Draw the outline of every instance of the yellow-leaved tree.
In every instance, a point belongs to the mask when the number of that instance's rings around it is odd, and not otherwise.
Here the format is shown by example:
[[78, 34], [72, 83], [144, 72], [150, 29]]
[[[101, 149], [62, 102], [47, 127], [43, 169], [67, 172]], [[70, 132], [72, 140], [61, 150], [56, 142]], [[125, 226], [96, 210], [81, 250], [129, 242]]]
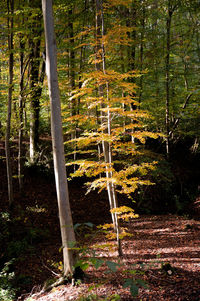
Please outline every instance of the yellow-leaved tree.
[[[84, 150], [87, 155], [87, 159], [80, 159], [67, 164], [78, 164], [78, 169], [70, 177], [85, 176], [93, 178], [88, 184], [88, 192], [92, 189], [107, 190], [114, 232], [117, 240], [119, 255], [123, 255], [120, 240], [127, 234], [120, 228], [119, 219], [125, 219], [137, 217], [133, 209], [125, 206], [119, 207], [117, 198], [117, 194], [124, 194], [132, 198], [136, 189], [142, 185], [149, 185], [153, 184], [146, 177], [150, 170], [153, 170], [156, 162], [147, 163], [137, 159], [142, 152], [141, 147], [145, 142], [146, 137], [157, 138], [158, 134], [145, 130], [145, 119], [150, 118], [147, 112], [142, 111], [139, 107], [136, 95], [136, 84], [131, 79], [141, 75], [136, 71], [122, 72], [106, 66], [106, 62], [111, 60], [116, 53], [119, 44], [125, 44], [129, 42], [128, 33], [130, 29], [124, 26], [120, 26], [116, 23], [105, 32], [104, 25], [104, 8], [101, 0], [96, 0], [96, 23], [95, 38], [92, 44], [95, 50], [90, 59], [90, 64], [95, 67], [87, 69], [92, 70], [82, 75], [81, 82], [83, 83], [80, 89], [74, 90], [71, 97], [71, 101], [78, 100], [81, 110], [78, 115], [73, 115], [64, 120], [71, 124], [72, 128], [77, 127], [83, 130], [79, 137], [69, 142], [76, 145], [75, 151], [80, 153], [83, 157]], [[124, 1], [124, 5], [128, 5], [128, 2]]]

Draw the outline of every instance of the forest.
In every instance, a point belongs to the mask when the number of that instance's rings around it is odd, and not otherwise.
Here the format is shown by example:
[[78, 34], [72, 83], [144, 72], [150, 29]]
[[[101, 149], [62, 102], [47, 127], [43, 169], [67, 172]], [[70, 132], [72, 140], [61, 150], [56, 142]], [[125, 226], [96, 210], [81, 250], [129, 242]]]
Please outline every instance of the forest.
[[200, 301], [200, 91], [200, 0], [1, 0], [0, 5], [0, 256], [0, 301], [51, 301], [115, 301], [119, 300]]

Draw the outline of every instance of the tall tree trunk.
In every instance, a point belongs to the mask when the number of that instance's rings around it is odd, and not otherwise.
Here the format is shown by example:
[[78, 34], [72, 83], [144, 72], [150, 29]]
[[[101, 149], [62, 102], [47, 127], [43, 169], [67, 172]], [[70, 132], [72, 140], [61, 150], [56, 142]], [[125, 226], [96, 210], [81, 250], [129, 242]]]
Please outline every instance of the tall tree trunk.
[[[72, 6], [69, 11], [68, 16], [69, 38], [70, 42], [69, 51], [69, 76], [70, 88], [72, 92], [75, 88], [75, 60], [74, 41], [74, 33], [72, 15], [73, 17], [73, 11]], [[71, 116], [75, 116], [77, 112], [77, 108], [76, 99], [72, 99], [70, 104]], [[77, 125], [76, 122], [72, 129], [71, 136], [71, 138], [72, 140], [77, 138]], [[75, 162], [76, 159], [76, 143], [73, 143], [74, 150], [73, 158]], [[76, 167], [76, 166], [74, 163], [74, 172]], [[71, 97], [71, 92], [70, 95]]]
[[[129, 36], [132, 40], [130, 47], [128, 47], [128, 56], [130, 63], [128, 67], [128, 70], [135, 70], [136, 60], [136, 43], [137, 33], [136, 29], [137, 25], [137, 8], [136, 6], [137, 4], [133, 2], [130, 11], [128, 10], [127, 26], [132, 28], [132, 30], [131, 34], [128, 34]], [[134, 103], [135, 96], [136, 96], [134, 92], [131, 93], [131, 94], [133, 101], [134, 102], [130, 104], [130, 108], [131, 110], [135, 110], [136, 109], [136, 105]], [[132, 129], [132, 133], [131, 138], [133, 145], [135, 142], [134, 133], [134, 129]], [[135, 83], [135, 79], [136, 78], [132, 77], [128, 80], [132, 83]]]
[[[159, 62], [157, 57], [156, 48], [157, 50], [157, 45], [158, 41], [155, 39], [152, 40], [153, 46], [154, 51], [155, 49], [154, 56], [154, 63], [155, 85], [156, 89], [155, 93], [156, 101], [156, 105], [159, 106], [160, 104], [160, 100], [159, 102], [160, 95], [162, 92], [160, 91], [159, 78], [160, 78], [159, 73]], [[153, 20], [152, 28], [154, 33], [156, 33], [158, 29], [158, 16], [157, 18], [156, 14]], [[157, 11], [158, 9], [158, 0], [154, 0], [152, 7], [152, 11]]]
[[7, 122], [6, 131], [5, 142], [6, 162], [7, 171], [8, 191], [9, 205], [12, 205], [13, 201], [13, 192], [12, 171], [11, 163], [10, 146], [10, 140], [11, 122], [12, 102], [13, 81], [13, 67], [14, 63], [13, 52], [13, 22], [14, 4], [14, 0], [7, 0], [8, 18], [8, 39], [9, 59], [9, 81], [8, 96], [7, 117]]
[[166, 79], [166, 94], [165, 113], [165, 118], [166, 138], [166, 154], [168, 158], [170, 153], [169, 139], [169, 135], [170, 127], [169, 122], [170, 124], [169, 115], [170, 95], [170, 58], [171, 44], [170, 46], [171, 38], [171, 22], [173, 11], [171, 5], [171, 0], [168, 0], [168, 7], [167, 14], [168, 12], [166, 23], [167, 36], [166, 39], [166, 63], [165, 67]]
[[22, 168], [23, 164], [22, 159], [22, 150], [23, 132], [24, 124], [23, 120], [23, 116], [24, 96], [24, 50], [25, 46], [23, 41], [22, 43], [22, 38], [20, 34], [20, 37], [20, 81], [20, 86], [19, 105], [19, 122], [18, 141], [18, 175], [19, 189], [21, 193], [22, 187]]
[[[70, 8], [69, 13], [68, 19], [69, 19], [68, 25], [69, 29], [69, 37], [70, 41], [69, 52], [69, 77], [71, 91], [75, 89], [75, 59], [74, 42], [74, 37], [73, 22], [72, 18], [73, 14], [73, 12], [72, 8]], [[76, 115], [76, 105], [75, 100], [72, 100], [71, 103], [71, 114], [72, 116]]]
[[[96, 40], [97, 38], [96, 45], [96, 53], [98, 57], [101, 52], [102, 63], [102, 67], [99, 62], [96, 63], [96, 67], [97, 71], [102, 71], [106, 74], [105, 58], [105, 54], [104, 43], [100, 41], [101, 36], [104, 36], [104, 26], [103, 9], [102, 0], [96, 0]], [[109, 198], [110, 209], [118, 208], [118, 204], [117, 197], [115, 187], [111, 180], [113, 178], [113, 174], [111, 170], [113, 162], [112, 159], [112, 148], [110, 143], [106, 141], [102, 141], [102, 145], [103, 149], [105, 163], [107, 163], [106, 172], [106, 176], [108, 180], [107, 182], [108, 200]], [[111, 115], [109, 109], [109, 104], [106, 109], [108, 109], [107, 114], [102, 111], [102, 118], [103, 127], [105, 126], [104, 132], [111, 136]], [[120, 230], [118, 218], [116, 213], [111, 213], [113, 223], [117, 238], [118, 250], [119, 256], [123, 255], [122, 254], [121, 243], [119, 238], [119, 234]], [[99, 85], [99, 96], [103, 98], [104, 96], [104, 89], [103, 85]], [[106, 84], [106, 96], [108, 101], [109, 89], [108, 84]], [[102, 108], [105, 107], [102, 103]], [[99, 59], [97, 56], [97, 62]]]
[[65, 160], [64, 151], [62, 127], [60, 98], [57, 71], [57, 64], [56, 43], [54, 31], [52, 0], [42, 0], [42, 6], [44, 21], [45, 32], [46, 48], [46, 71], [48, 79], [49, 94], [51, 105], [51, 123], [52, 143], [53, 149], [54, 169], [56, 185], [58, 203], [60, 224], [63, 250], [64, 270], [64, 275], [72, 274], [72, 268], [75, 262], [74, 252], [71, 245], [75, 243], [75, 236], [74, 231], [69, 200], [67, 179], [66, 174]]
[[41, 0], [35, 0], [30, 3], [33, 10], [40, 9], [36, 14], [35, 10], [35, 15], [32, 20], [30, 31], [31, 31], [29, 38], [30, 58], [30, 88], [31, 92], [30, 97], [30, 108], [31, 106], [30, 115], [30, 160], [34, 163], [37, 150], [38, 152], [39, 136], [39, 122], [40, 104], [40, 100], [41, 92], [39, 80], [40, 58], [41, 33]]
[[[140, 24], [141, 24], [141, 28], [140, 45], [140, 70], [142, 73], [143, 69], [143, 65], [144, 51], [144, 40], [145, 24], [145, 5], [146, 4], [142, 3], [142, 18]], [[143, 90], [143, 76], [140, 77], [139, 85], [140, 89], [139, 94], [139, 98], [138, 100], [140, 105], [141, 102]]]

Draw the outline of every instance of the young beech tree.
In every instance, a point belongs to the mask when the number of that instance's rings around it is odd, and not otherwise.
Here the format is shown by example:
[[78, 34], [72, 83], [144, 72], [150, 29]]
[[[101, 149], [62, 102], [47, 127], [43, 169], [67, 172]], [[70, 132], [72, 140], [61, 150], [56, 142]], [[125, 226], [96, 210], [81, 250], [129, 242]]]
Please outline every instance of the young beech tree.
[[66, 172], [63, 139], [62, 128], [61, 111], [59, 90], [58, 83], [57, 71], [56, 44], [54, 30], [52, 0], [42, 0], [42, 6], [44, 21], [45, 32], [46, 48], [46, 71], [48, 79], [49, 94], [51, 105], [51, 127], [53, 151], [54, 167], [57, 194], [59, 213], [60, 224], [62, 240], [64, 267], [64, 275], [72, 274], [75, 261], [74, 253], [72, 247], [75, 242], [75, 237], [69, 201]]
[[[104, 41], [101, 39], [104, 35], [104, 19], [102, 1], [100, 0], [96, 0], [96, 42], [95, 61], [96, 71], [102, 72], [106, 76], [106, 69], [105, 52]], [[113, 176], [112, 166], [113, 162], [112, 155], [112, 150], [110, 141], [105, 141], [107, 140], [102, 139], [102, 144], [104, 159], [106, 166], [107, 189], [110, 208], [112, 210], [117, 208], [118, 204], [116, 191], [115, 184], [110, 180]], [[101, 118], [102, 132], [110, 136], [111, 134], [111, 119], [110, 108], [109, 104], [105, 105], [103, 101], [101, 104]], [[119, 255], [123, 255], [122, 254], [121, 246], [119, 236], [120, 229], [118, 220], [116, 212], [111, 212], [112, 219], [114, 228], [116, 235], [118, 245], [118, 249]], [[98, 97], [102, 98], [106, 97], [107, 100], [109, 96], [109, 84], [110, 83], [106, 82], [106, 87], [99, 82], [98, 91]], [[102, 110], [107, 107], [107, 111]]]
[[[125, 31], [125, 27], [121, 27], [116, 24], [108, 29], [105, 35], [102, 1], [96, 0], [96, 38], [94, 43], [95, 47], [95, 52], [90, 61], [95, 66], [95, 70], [82, 75], [82, 79], [83, 85], [79, 90], [75, 90], [72, 97], [74, 100], [79, 98], [82, 109], [85, 109], [85, 116], [78, 115], [69, 117], [66, 121], [77, 122], [80, 129], [84, 123], [90, 123], [91, 127], [83, 132], [79, 138], [74, 140], [77, 144], [77, 149], [85, 148], [87, 153], [92, 145], [92, 151], [101, 144], [102, 146], [102, 153], [87, 160], [79, 160], [75, 162], [80, 168], [71, 176], [80, 176], [85, 175], [89, 177], [101, 176], [89, 183], [89, 190], [98, 188], [99, 190], [106, 189], [108, 193], [108, 197], [111, 211], [113, 225], [117, 239], [119, 255], [121, 255], [120, 240], [124, 235], [123, 229], [120, 230], [118, 218], [121, 212], [128, 218], [127, 210], [130, 212], [129, 217], [135, 217], [133, 211], [124, 207], [118, 207], [117, 197], [117, 193], [125, 194], [130, 196], [139, 186], [152, 184], [146, 178], [147, 172], [153, 168], [153, 164], [145, 162], [141, 163], [136, 158], [140, 153], [139, 146], [145, 142], [145, 137], [157, 138], [157, 134], [146, 131], [142, 119], [148, 118], [148, 114], [139, 109], [139, 105], [136, 99], [136, 84], [129, 79], [139, 75], [134, 71], [121, 73], [106, 66], [106, 60], [110, 61], [116, 54], [119, 44], [124, 42], [124, 37], [128, 35]], [[101, 122], [94, 122], [97, 119], [96, 112], [101, 112], [99, 114]], [[132, 110], [133, 104], [137, 109]], [[138, 140], [138, 144], [132, 142]], [[110, 39], [112, 39], [112, 46], [110, 40]]]

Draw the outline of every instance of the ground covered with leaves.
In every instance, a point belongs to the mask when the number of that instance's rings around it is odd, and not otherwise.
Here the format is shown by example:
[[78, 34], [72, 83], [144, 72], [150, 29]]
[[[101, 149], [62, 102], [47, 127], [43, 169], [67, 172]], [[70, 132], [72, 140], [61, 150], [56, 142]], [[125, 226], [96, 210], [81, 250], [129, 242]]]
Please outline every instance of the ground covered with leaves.
[[[84, 281], [73, 286], [69, 283], [65, 283], [45, 293], [44, 287], [51, 283], [52, 279], [58, 279], [62, 266], [62, 254], [56, 196], [53, 174], [47, 174], [43, 169], [28, 168], [25, 174], [24, 183], [24, 191], [20, 194], [17, 190], [17, 183], [15, 183], [15, 202], [11, 210], [8, 211], [6, 173], [5, 165], [0, 161], [0, 197], [1, 231], [0, 242], [1, 246], [0, 263], [2, 271], [0, 275], [1, 295], [0, 300], [28, 300], [48, 301], [87, 300], [159, 300], [200, 301], [200, 218], [187, 215], [182, 216], [172, 215], [144, 215], [123, 224], [132, 235], [122, 240], [123, 257], [119, 259], [115, 247], [108, 245], [104, 234], [98, 232], [91, 232], [91, 224], [95, 230], [97, 225], [110, 222], [109, 209], [106, 192], [99, 194], [95, 192], [85, 195], [85, 190], [83, 186], [83, 181], [74, 180], [69, 182], [70, 198], [74, 223], [81, 225], [85, 223], [85, 228], [81, 226], [77, 229], [77, 238], [80, 244], [85, 246], [83, 259], [87, 265], [89, 258], [93, 259], [85, 273]], [[3, 296], [2, 286], [5, 291], [5, 299]], [[134, 297], [130, 294], [136, 294], [138, 290], [138, 296]]]
[[[121, 264], [116, 268], [116, 272], [109, 270], [106, 264], [98, 269], [91, 267], [88, 269], [84, 283], [77, 286], [73, 286], [68, 284], [55, 288], [50, 293], [43, 293], [37, 285], [34, 289], [36, 294], [32, 296], [33, 300], [45, 301], [50, 300], [77, 300], [82, 296], [96, 294], [104, 300], [106, 297], [117, 294], [123, 300], [191, 300], [198, 301], [200, 297], [200, 223], [192, 219], [189, 220], [185, 217], [179, 217], [171, 215], [164, 216], [143, 216], [138, 219], [128, 224], [129, 231], [134, 235], [122, 243], [124, 255], [122, 259], [118, 260], [116, 251], [111, 251], [107, 252], [97, 248], [96, 255], [98, 259], [103, 259], [105, 263], [114, 262]], [[139, 296], [134, 298], [131, 295], [130, 288], [134, 289], [133, 282], [139, 289]], [[124, 288], [124, 284], [127, 279], [134, 279], [127, 288]], [[146, 287], [140, 287], [140, 280], [146, 281]], [[101, 244], [106, 241], [99, 239], [95, 242]], [[79, 300], [94, 300], [89, 298]], [[48, 248], [51, 249], [51, 244]]]

